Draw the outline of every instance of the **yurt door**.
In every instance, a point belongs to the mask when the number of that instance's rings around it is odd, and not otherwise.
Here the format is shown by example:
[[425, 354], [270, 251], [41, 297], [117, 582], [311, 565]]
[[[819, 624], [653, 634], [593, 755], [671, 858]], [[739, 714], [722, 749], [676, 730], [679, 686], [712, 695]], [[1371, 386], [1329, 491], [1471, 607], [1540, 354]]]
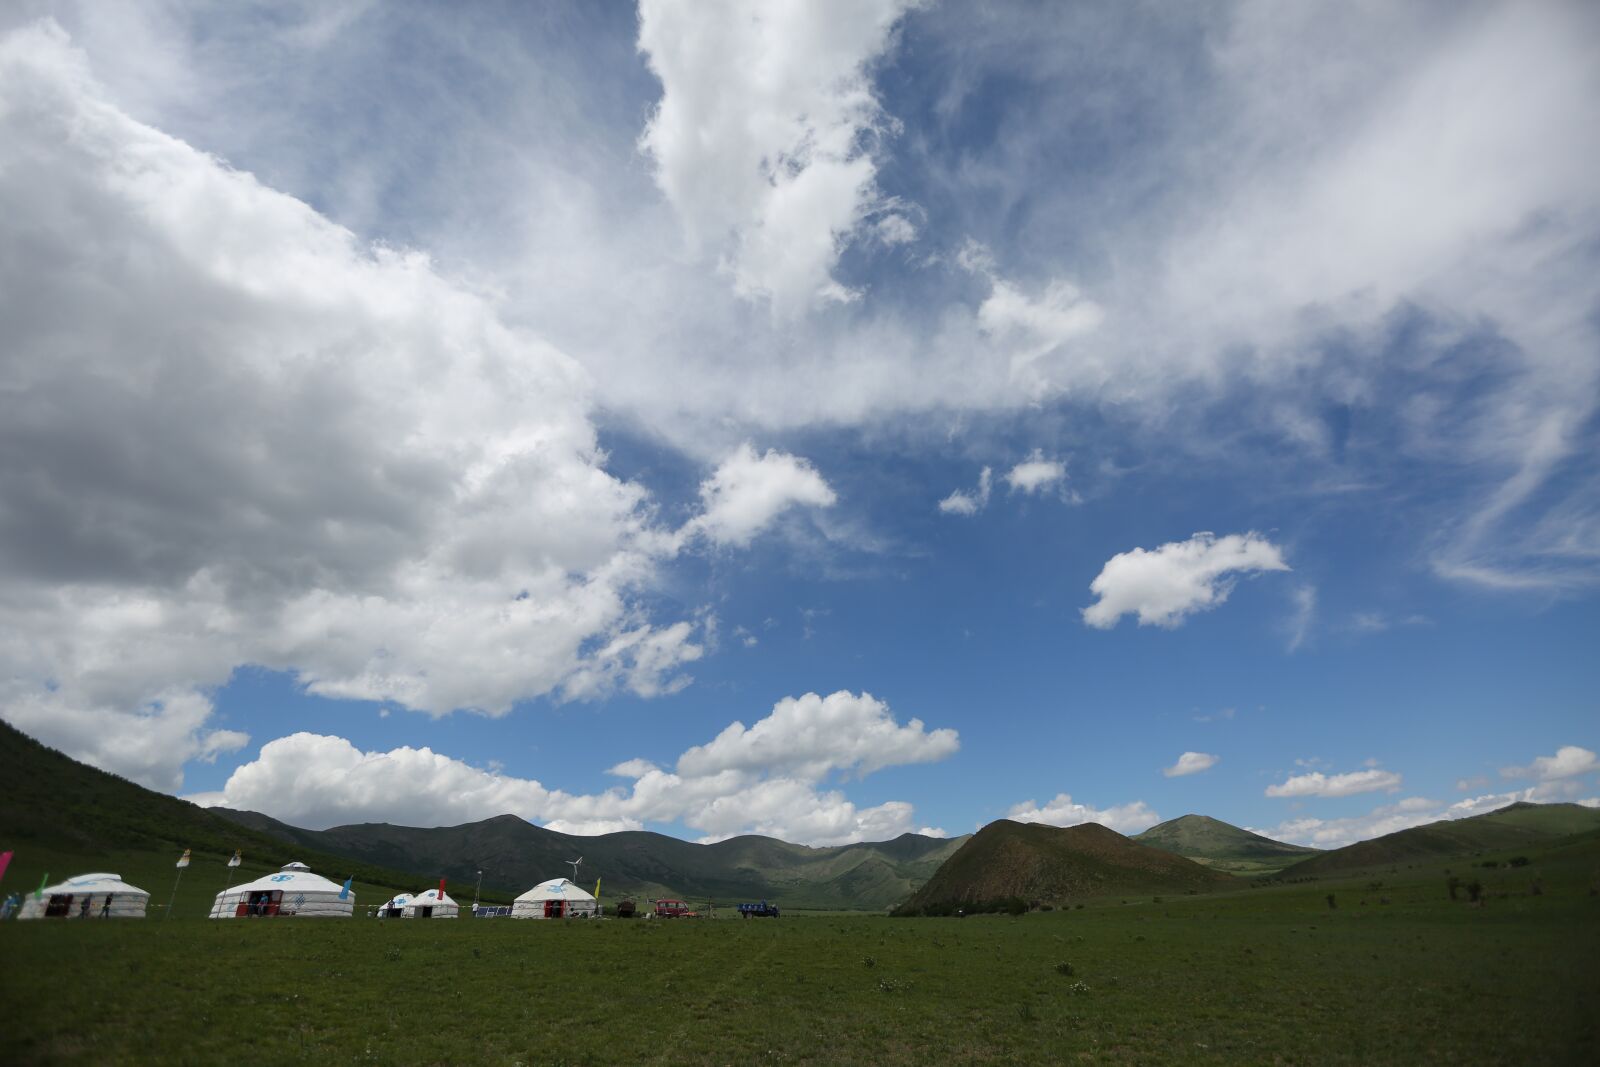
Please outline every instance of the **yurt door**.
[[559, 900], [546, 900], [544, 914], [546, 918], [557, 918], [562, 917], [564, 902]]
[[73, 898], [73, 894], [52, 894], [45, 910], [45, 917], [66, 917], [70, 915]]
[[431, 918], [433, 913], [433, 906], [422, 906], [418, 908], [419, 917], [424, 918]]

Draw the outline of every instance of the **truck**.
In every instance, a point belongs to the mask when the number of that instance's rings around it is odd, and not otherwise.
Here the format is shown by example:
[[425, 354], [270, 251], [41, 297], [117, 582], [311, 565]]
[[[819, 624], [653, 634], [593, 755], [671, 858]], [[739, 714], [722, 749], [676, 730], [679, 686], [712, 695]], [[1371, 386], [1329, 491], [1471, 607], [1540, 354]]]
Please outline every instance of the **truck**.
[[742, 903], [738, 905], [738, 910], [742, 918], [761, 917], [779, 917], [779, 907], [764, 901], [757, 903]]

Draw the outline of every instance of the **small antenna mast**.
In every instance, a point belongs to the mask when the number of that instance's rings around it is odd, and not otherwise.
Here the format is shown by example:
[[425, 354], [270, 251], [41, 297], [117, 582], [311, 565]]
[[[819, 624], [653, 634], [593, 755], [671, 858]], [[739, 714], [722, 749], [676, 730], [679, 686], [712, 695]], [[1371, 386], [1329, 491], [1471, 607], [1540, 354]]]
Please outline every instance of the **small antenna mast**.
[[568, 865], [572, 866], [573, 870], [572, 882], [576, 885], [578, 878], [578, 870], [584, 858], [581, 855], [577, 860], [571, 861], [565, 861]]

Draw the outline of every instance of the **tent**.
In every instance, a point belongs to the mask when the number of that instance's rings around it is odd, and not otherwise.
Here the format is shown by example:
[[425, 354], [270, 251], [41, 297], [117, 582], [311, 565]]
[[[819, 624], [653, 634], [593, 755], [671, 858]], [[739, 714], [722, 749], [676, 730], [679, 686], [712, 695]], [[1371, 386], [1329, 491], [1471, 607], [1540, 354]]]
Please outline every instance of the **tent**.
[[515, 899], [511, 913], [513, 918], [537, 918], [592, 917], [598, 913], [598, 905], [596, 899], [566, 878], [557, 878], [540, 883]]
[[404, 917], [405, 910], [413, 899], [411, 894], [401, 892], [378, 908], [377, 918], [397, 918]]
[[282, 867], [278, 873], [266, 875], [246, 884], [228, 888], [217, 894], [210, 914], [211, 918], [282, 916], [317, 917], [352, 917], [355, 900], [354, 892], [344, 895], [341, 884], [315, 874], [303, 863], [293, 862]]
[[150, 893], [124, 882], [116, 873], [89, 873], [43, 888], [38, 895], [28, 893], [18, 913], [18, 919], [59, 918], [144, 918]]
[[459, 905], [446, 893], [442, 897], [436, 887], [410, 898], [409, 904], [405, 906], [404, 915], [408, 918], [458, 918], [460, 911]]

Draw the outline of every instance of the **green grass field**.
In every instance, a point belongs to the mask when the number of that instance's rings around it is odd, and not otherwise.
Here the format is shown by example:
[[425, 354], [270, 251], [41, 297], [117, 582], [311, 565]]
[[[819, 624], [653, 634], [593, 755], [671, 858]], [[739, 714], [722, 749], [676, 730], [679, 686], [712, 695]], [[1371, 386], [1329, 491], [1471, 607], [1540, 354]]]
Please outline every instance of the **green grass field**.
[[1484, 907], [1449, 901], [1443, 864], [1375, 871], [1348, 879], [1164, 899], [1108, 900], [1070, 911], [961, 919], [894, 919], [873, 915], [800, 915], [773, 920], [547, 922], [205, 921], [7, 923], [0, 927], [1, 1063], [394, 1063], [398, 1064], [833, 1063], [1593, 1063], [1600, 1059], [1600, 898], [1592, 896], [1600, 850], [1588, 840], [1536, 853], [1525, 868], [1450, 868], [1485, 887]]

